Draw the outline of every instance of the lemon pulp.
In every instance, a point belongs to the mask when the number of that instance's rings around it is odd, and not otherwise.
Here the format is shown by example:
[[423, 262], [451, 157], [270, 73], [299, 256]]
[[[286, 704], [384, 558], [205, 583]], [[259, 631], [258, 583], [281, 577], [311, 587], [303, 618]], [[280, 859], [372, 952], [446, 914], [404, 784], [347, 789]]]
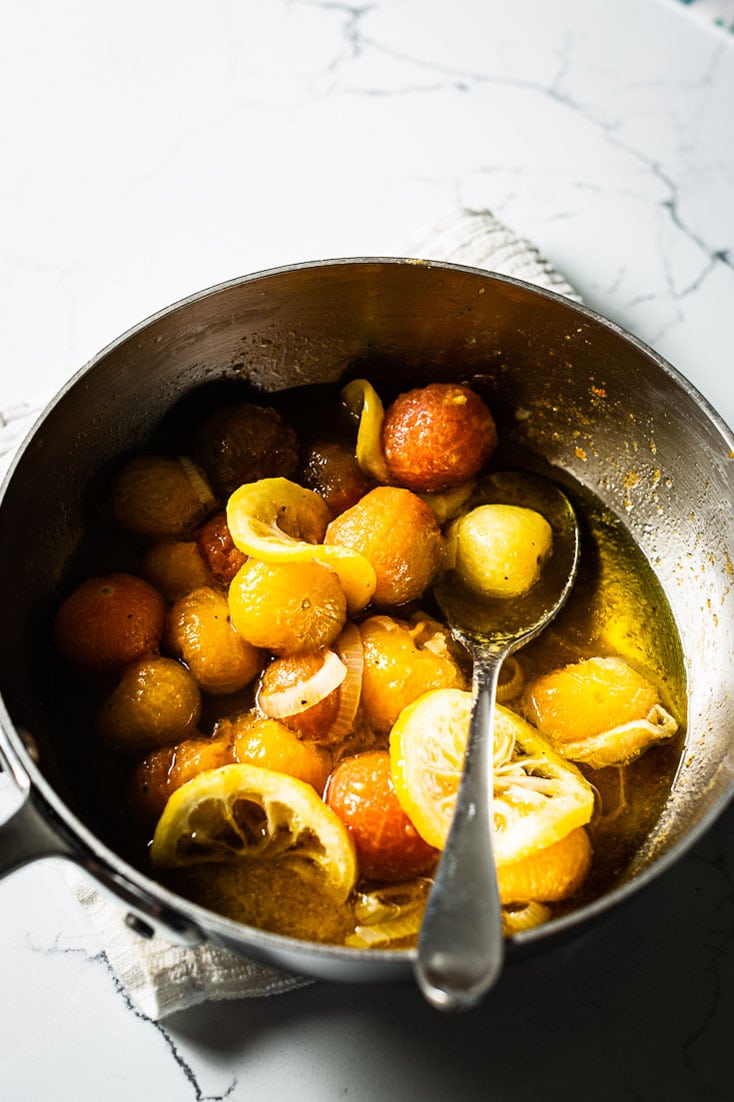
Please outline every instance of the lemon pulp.
[[[561, 758], [534, 729], [508, 708], [497, 704], [495, 715], [494, 750], [494, 825], [495, 857], [498, 866], [515, 863], [549, 846], [591, 819], [594, 807], [594, 790], [575, 767]], [[453, 814], [468, 735], [472, 700], [471, 693], [458, 689], [438, 689], [425, 694], [402, 711], [390, 734], [391, 774], [400, 804], [425, 840], [439, 849], [444, 847]]]
[[176, 790], [169, 799], [156, 829], [150, 853], [152, 862], [159, 867], [178, 868], [206, 862], [278, 863], [309, 879], [315, 874], [338, 902], [346, 900], [356, 880], [357, 866], [353, 845], [345, 828], [335, 814], [326, 806], [310, 785], [286, 774], [246, 764], [232, 764], [202, 773]]

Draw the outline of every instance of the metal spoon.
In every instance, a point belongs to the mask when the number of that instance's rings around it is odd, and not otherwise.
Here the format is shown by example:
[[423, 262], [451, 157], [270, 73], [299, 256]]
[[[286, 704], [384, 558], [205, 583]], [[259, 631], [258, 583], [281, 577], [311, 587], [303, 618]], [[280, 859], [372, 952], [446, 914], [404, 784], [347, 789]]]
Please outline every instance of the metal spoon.
[[544, 515], [553, 530], [552, 550], [537, 582], [525, 595], [514, 599], [482, 597], [464, 587], [453, 571], [445, 573], [433, 590], [454, 637], [467, 648], [473, 659], [473, 707], [465, 759], [452, 823], [426, 907], [419, 936], [415, 969], [416, 980], [429, 1003], [442, 1009], [466, 1009], [478, 1003], [498, 978], [504, 957], [502, 918], [492, 843], [493, 741], [495, 698], [500, 669], [505, 658], [537, 636], [556, 615], [568, 597], [576, 575], [579, 553], [579, 532], [574, 510], [565, 495], [551, 481], [529, 473], [507, 472], [488, 475], [477, 485], [470, 507], [494, 502], [526, 506]]

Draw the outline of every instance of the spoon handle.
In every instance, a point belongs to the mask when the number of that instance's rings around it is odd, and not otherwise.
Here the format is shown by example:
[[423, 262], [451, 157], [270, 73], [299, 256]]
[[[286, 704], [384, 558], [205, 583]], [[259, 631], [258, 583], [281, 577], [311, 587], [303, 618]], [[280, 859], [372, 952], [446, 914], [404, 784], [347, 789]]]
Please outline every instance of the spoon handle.
[[416, 979], [426, 999], [436, 1007], [449, 1010], [466, 1009], [476, 1004], [495, 982], [501, 970], [504, 953], [502, 919], [492, 842], [493, 748], [494, 711], [497, 682], [504, 653], [486, 652], [474, 663], [472, 713], [465, 760], [452, 823], [427, 904], [419, 936], [415, 969]]

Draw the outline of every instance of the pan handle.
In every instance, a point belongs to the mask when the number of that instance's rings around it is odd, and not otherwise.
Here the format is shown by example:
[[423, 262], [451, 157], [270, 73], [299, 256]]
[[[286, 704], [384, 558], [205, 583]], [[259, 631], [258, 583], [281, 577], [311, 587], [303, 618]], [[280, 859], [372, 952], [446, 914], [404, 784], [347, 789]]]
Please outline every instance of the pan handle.
[[96, 887], [123, 911], [125, 924], [145, 940], [158, 934], [169, 943], [189, 948], [200, 944], [206, 939], [197, 925], [171, 908], [164, 905], [151, 894], [129, 882], [120, 874], [89, 856], [70, 838], [66, 839], [62, 829], [57, 830], [42, 808], [37, 806], [30, 778], [8, 747], [0, 726], [0, 770], [7, 775], [20, 798], [20, 802], [8, 819], [0, 824], [0, 879], [36, 860], [52, 857], [68, 860], [94, 881]]
[[45, 819], [35, 805], [27, 791], [22, 802], [8, 820], [0, 824], [0, 879], [33, 861], [48, 857], [73, 857], [73, 850]]
[[32, 797], [30, 778], [6, 744], [4, 733], [0, 726], [0, 768], [9, 779], [20, 800], [8, 819], [0, 824], [0, 878], [5, 876], [33, 861], [47, 857], [72, 857], [73, 850], [60, 833], [56, 831], [37, 807]]
[[126, 882], [124, 878], [93, 861], [85, 860], [82, 854], [47, 822], [42, 811], [35, 806], [31, 793], [27, 791], [21, 804], [8, 820], [0, 824], [0, 879], [34, 861], [50, 857], [67, 859], [93, 879], [96, 887], [122, 911], [121, 916], [128, 927], [145, 940], [158, 935], [171, 944], [190, 948], [202, 943], [204, 937], [198, 926], [171, 909], [163, 906], [152, 896]]

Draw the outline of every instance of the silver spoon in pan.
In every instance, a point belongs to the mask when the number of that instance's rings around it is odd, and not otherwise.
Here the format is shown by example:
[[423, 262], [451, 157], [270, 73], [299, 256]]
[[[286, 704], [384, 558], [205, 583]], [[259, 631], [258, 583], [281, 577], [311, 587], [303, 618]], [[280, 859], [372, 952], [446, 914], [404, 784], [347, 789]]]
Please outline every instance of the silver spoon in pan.
[[445, 1010], [466, 1009], [478, 1003], [498, 979], [504, 959], [503, 928], [492, 837], [493, 765], [493, 736], [496, 689], [502, 663], [507, 657], [537, 636], [559, 612], [573, 587], [579, 560], [579, 531], [575, 513], [566, 496], [549, 480], [523, 471], [488, 474], [477, 486], [470, 505], [507, 504], [534, 510], [546, 519], [552, 531], [551, 550], [537, 580], [525, 594], [515, 598], [483, 596], [466, 586], [455, 570], [448, 570], [434, 585], [434, 593], [454, 637], [470, 652], [473, 663], [473, 701], [468, 742], [452, 823], [426, 907], [419, 936], [414, 970], [419, 987], [430, 1004]]

